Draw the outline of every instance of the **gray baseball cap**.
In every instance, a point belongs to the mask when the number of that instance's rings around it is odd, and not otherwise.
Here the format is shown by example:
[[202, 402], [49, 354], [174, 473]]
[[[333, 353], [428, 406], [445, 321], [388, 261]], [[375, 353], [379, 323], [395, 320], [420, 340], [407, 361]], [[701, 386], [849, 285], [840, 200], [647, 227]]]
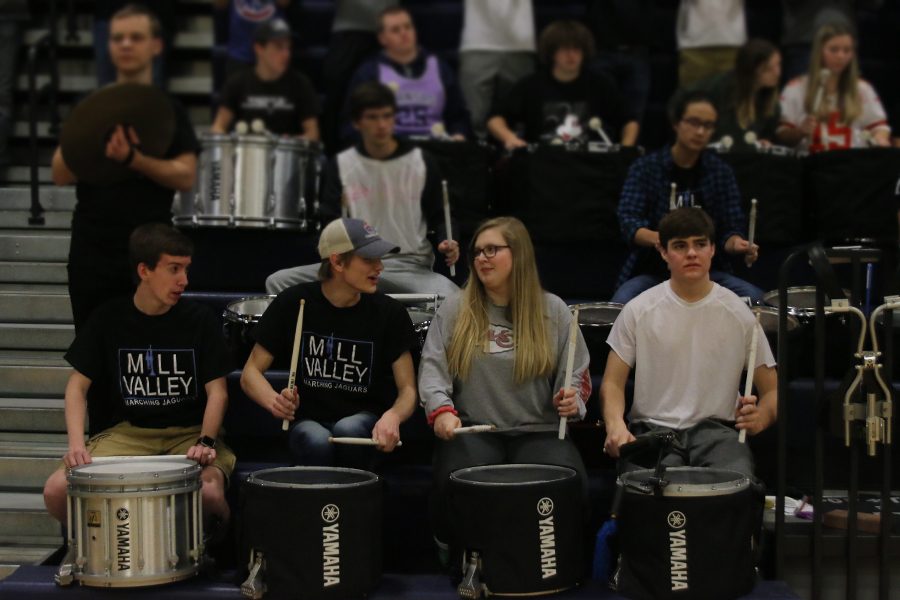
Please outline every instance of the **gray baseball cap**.
[[259, 44], [263, 44], [280, 39], [290, 39], [292, 35], [289, 25], [282, 18], [275, 18], [258, 25], [254, 31], [253, 38], [255, 43]]
[[323, 259], [327, 259], [333, 254], [341, 254], [352, 251], [365, 258], [381, 258], [387, 254], [399, 252], [400, 248], [394, 244], [382, 239], [371, 225], [360, 219], [342, 218], [330, 222], [321, 232], [318, 245], [319, 256]]

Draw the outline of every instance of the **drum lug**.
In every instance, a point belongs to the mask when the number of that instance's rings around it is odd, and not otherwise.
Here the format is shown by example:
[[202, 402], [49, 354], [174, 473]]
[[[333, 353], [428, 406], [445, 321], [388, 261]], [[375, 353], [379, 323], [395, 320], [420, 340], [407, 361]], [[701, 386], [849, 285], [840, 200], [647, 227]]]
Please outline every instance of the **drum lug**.
[[73, 544], [70, 543], [69, 548], [65, 556], [62, 561], [58, 570], [54, 577], [55, 583], [60, 586], [66, 586], [71, 585], [74, 579], [76, 550]]
[[253, 556], [248, 577], [241, 585], [241, 592], [244, 597], [256, 600], [262, 599], [267, 590], [267, 588], [263, 580], [263, 574], [265, 570], [265, 561], [263, 552], [252, 551]]
[[481, 560], [478, 551], [472, 551], [469, 557], [461, 583], [457, 586], [457, 592], [460, 598], [471, 600], [481, 598], [485, 589], [480, 580]]

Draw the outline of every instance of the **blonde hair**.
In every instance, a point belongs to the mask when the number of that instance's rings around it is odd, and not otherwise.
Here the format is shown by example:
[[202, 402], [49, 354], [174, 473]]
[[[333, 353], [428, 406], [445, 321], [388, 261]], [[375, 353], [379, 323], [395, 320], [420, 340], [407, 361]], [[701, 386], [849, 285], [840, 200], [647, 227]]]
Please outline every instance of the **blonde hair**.
[[483, 222], [473, 235], [469, 254], [470, 274], [461, 294], [457, 318], [448, 350], [449, 374], [462, 380], [468, 379], [472, 361], [477, 352], [484, 352], [489, 342], [488, 298], [487, 293], [474, 268], [474, 244], [481, 233], [491, 229], [499, 230], [512, 255], [512, 269], [509, 282], [510, 302], [507, 311], [514, 328], [515, 352], [514, 381], [519, 384], [535, 377], [550, 376], [556, 368], [555, 355], [550, 349], [549, 334], [545, 313], [544, 293], [539, 281], [533, 245], [524, 223], [513, 217], [500, 217]]
[[[815, 99], [821, 84], [823, 64], [822, 55], [825, 44], [833, 38], [846, 35], [854, 39], [853, 31], [848, 25], [839, 22], [823, 25], [817, 32], [812, 48], [804, 106], [806, 113], [820, 119], [827, 117], [828, 109], [824, 102], [818, 107], [818, 111], [814, 112]], [[851, 123], [862, 114], [862, 104], [858, 93], [859, 69], [855, 51], [851, 61], [839, 76], [837, 88], [837, 106], [841, 120], [845, 124]]]

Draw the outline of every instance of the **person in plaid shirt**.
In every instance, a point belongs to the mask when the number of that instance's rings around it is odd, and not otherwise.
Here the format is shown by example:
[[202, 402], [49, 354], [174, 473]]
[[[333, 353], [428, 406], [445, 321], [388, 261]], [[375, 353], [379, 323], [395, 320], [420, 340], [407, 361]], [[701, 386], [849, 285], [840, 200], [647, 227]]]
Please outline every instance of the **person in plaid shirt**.
[[716, 241], [717, 251], [710, 274], [711, 279], [739, 295], [762, 301], [762, 289], [732, 275], [728, 255], [743, 255], [749, 265], [758, 258], [758, 245], [749, 243], [743, 236], [747, 228], [747, 221], [740, 204], [740, 195], [732, 169], [711, 152], [704, 152], [715, 129], [717, 114], [713, 101], [705, 92], [687, 93], [677, 101], [671, 116], [676, 138], [674, 144], [637, 161], [631, 167], [624, 185], [618, 208], [620, 229], [625, 240], [632, 248], [620, 274], [612, 301], [624, 304], [642, 292], [668, 278], [667, 268], [659, 254], [658, 222], [672, 209], [684, 206], [702, 207], [713, 219], [718, 235]]

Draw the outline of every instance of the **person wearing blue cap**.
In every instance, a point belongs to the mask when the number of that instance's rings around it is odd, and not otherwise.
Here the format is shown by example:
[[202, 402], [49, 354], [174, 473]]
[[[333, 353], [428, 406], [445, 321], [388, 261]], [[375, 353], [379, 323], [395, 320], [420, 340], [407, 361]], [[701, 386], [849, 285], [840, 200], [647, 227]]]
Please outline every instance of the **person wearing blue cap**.
[[[409, 316], [400, 302], [375, 290], [383, 267], [381, 257], [399, 251], [399, 247], [382, 239], [368, 223], [359, 219], [342, 218], [332, 221], [321, 232], [318, 247], [320, 256], [319, 281], [297, 284], [282, 291], [271, 304], [252, 333], [256, 343], [242, 372], [241, 385], [246, 394], [279, 420], [292, 421], [288, 442], [293, 462], [309, 466], [340, 466], [372, 469], [375, 456], [368, 447], [331, 445], [329, 437], [371, 438], [379, 451], [392, 452], [399, 440], [399, 427], [415, 410], [417, 393], [411, 350], [419, 345]], [[295, 390], [275, 390], [263, 374], [272, 366], [285, 368], [291, 356], [301, 299], [304, 312]]]

